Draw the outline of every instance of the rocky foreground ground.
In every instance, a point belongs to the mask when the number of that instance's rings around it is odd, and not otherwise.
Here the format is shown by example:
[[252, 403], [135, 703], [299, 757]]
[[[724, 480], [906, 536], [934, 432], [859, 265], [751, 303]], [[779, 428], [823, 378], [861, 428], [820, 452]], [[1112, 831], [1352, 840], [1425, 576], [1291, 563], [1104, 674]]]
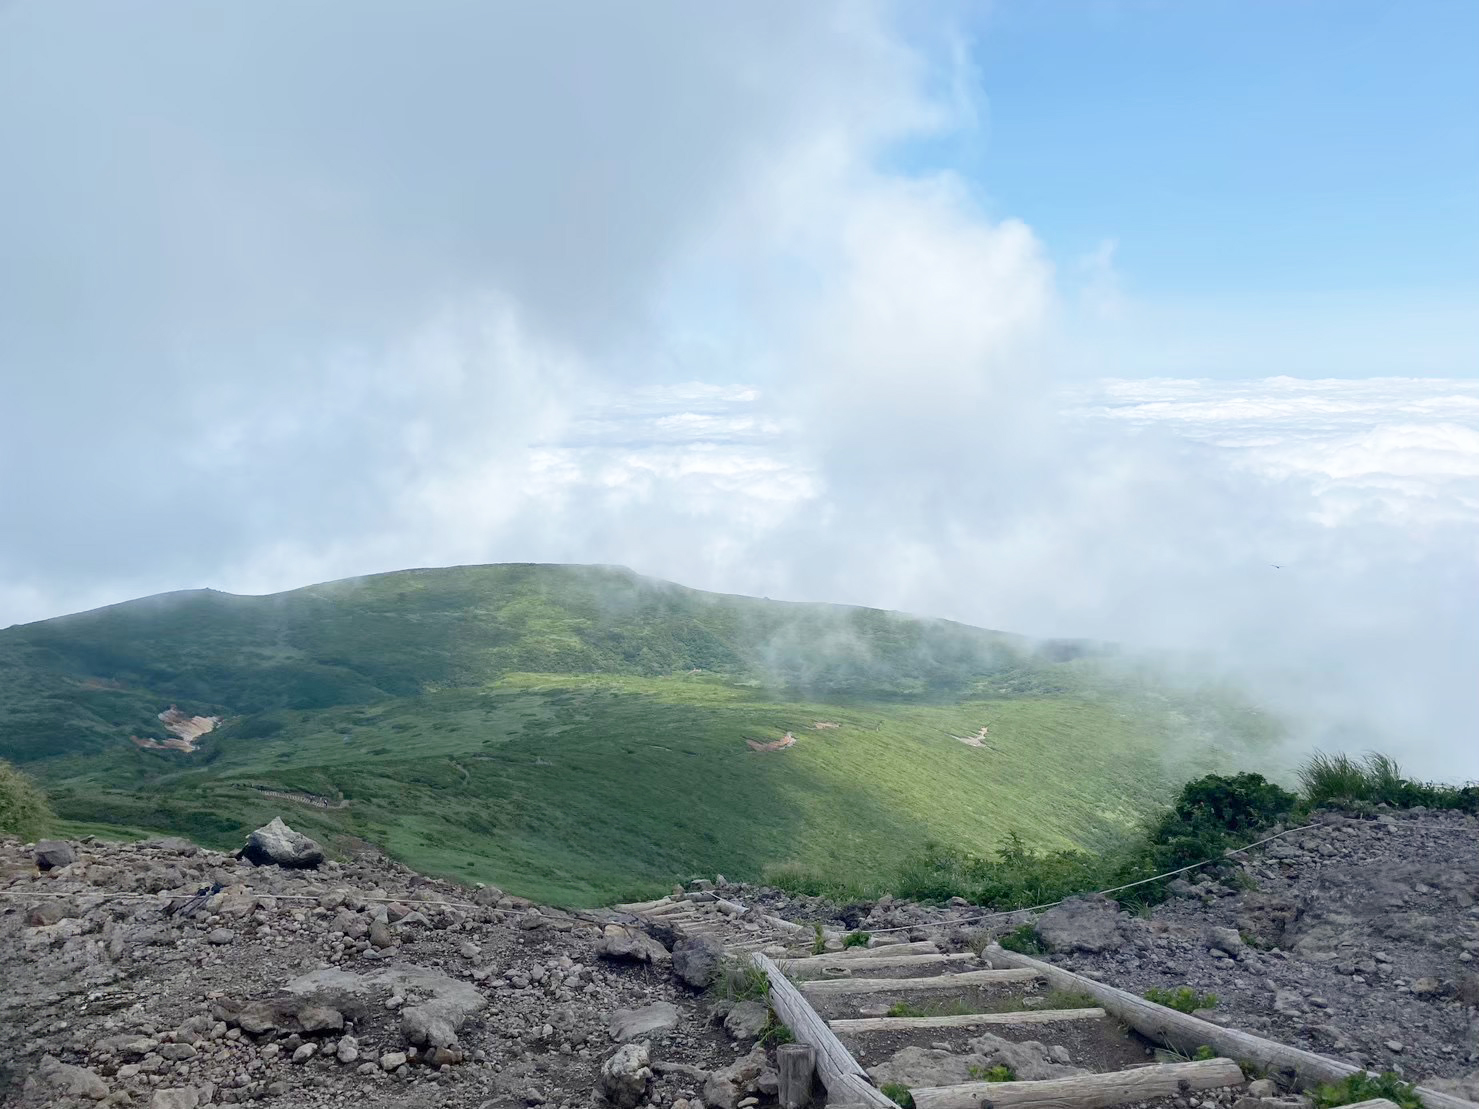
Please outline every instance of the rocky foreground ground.
[[[238, 858], [172, 839], [141, 843], [0, 844], [0, 1104], [182, 1107], [251, 1101], [274, 1106], [656, 1106], [668, 1109], [746, 1109], [773, 1104], [775, 1087], [763, 1005], [733, 1003], [700, 987], [715, 973], [716, 945], [635, 928], [618, 913], [549, 910], [488, 887], [475, 890], [420, 876], [376, 853], [321, 862], [284, 829], [268, 835], [270, 851]], [[1334, 815], [1242, 859], [1235, 883], [1182, 882], [1174, 898], [1142, 918], [1099, 898], [1076, 899], [1035, 921], [1049, 959], [1130, 990], [1189, 987], [1218, 997], [1209, 1019], [1479, 1098], [1479, 820], [1457, 814], [1409, 812], [1359, 819]], [[980, 909], [883, 901], [837, 906], [752, 887], [729, 887], [724, 896], [786, 916], [966, 949], [1018, 926], [1021, 916], [979, 920]], [[1197, 1103], [1208, 1109], [1237, 1097], [1211, 1093]]]

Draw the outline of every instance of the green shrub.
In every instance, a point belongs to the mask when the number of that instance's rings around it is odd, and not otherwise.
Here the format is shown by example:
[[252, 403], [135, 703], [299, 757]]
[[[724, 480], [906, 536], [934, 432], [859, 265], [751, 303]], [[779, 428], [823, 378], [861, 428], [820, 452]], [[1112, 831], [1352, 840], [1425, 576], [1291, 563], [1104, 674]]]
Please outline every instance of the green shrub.
[[1193, 1061], [1209, 1061], [1218, 1057], [1213, 1048], [1209, 1045], [1203, 1044], [1198, 1047], [1192, 1057]]
[[844, 948], [862, 947], [866, 947], [869, 943], [871, 939], [871, 933], [864, 931], [854, 931], [849, 933], [844, 937], [843, 942]]
[[1023, 924], [1000, 938], [999, 945], [1008, 950], [1027, 955], [1039, 955], [1044, 953], [1041, 943], [1035, 928], [1032, 924]]
[[817, 955], [825, 954], [826, 949], [826, 937], [821, 923], [814, 923], [814, 936], [812, 948], [812, 954]]
[[1394, 1102], [1403, 1109], [1423, 1109], [1423, 1104], [1412, 1085], [1402, 1081], [1395, 1072], [1385, 1072], [1376, 1077], [1363, 1072], [1357, 1072], [1338, 1082], [1319, 1086], [1309, 1093], [1317, 1109], [1333, 1109], [1337, 1107], [1380, 1098]]
[[51, 822], [53, 815], [43, 792], [25, 775], [5, 761], [0, 760], [0, 833], [14, 834], [28, 839], [36, 837]]
[[1013, 1081], [1017, 1078], [1014, 1071], [1010, 1066], [1003, 1064], [998, 1064], [988, 1068], [973, 1065], [967, 1068], [968, 1076], [974, 1080], [988, 1082], [1004, 1082]]
[[903, 1109], [914, 1109], [914, 1100], [908, 1087], [901, 1083], [886, 1083], [880, 1089], [883, 1094]]
[[790, 1027], [780, 1021], [772, 1010], [768, 1015], [767, 1022], [757, 1041], [762, 1046], [771, 1047], [795, 1042], [795, 1036]]
[[1188, 987], [1181, 987], [1175, 990], [1153, 987], [1145, 992], [1144, 997], [1151, 1002], [1189, 1014], [1200, 1009], [1211, 1009], [1216, 1007], [1218, 1000], [1214, 994], [1203, 995]]

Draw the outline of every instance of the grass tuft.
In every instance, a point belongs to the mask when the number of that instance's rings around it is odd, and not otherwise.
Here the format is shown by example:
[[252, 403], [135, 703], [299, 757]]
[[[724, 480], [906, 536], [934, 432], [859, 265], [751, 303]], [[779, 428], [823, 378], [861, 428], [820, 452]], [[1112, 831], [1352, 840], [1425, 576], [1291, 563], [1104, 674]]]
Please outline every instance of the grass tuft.
[[915, 1103], [911, 1092], [907, 1086], [901, 1083], [886, 1083], [880, 1089], [883, 1094], [903, 1109], [914, 1109]]
[[1213, 994], [1200, 994], [1187, 986], [1174, 989], [1154, 987], [1145, 992], [1144, 997], [1151, 1002], [1188, 1014], [1197, 1010], [1215, 1008], [1219, 999]]
[[1321, 1085], [1309, 1092], [1316, 1109], [1329, 1109], [1380, 1098], [1392, 1101], [1403, 1109], [1423, 1109], [1423, 1103], [1413, 1085], [1405, 1082], [1393, 1071], [1374, 1076], [1363, 1072], [1350, 1075], [1339, 1082]]

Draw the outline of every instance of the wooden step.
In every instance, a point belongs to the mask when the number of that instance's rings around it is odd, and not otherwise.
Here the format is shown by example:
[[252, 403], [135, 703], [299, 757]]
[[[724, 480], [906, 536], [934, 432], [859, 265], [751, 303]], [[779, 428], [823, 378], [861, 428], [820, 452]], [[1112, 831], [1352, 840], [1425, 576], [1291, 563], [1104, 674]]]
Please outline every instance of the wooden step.
[[1123, 1071], [1036, 1081], [974, 1082], [942, 1087], [915, 1088], [911, 1092], [917, 1109], [1006, 1109], [1027, 1105], [1044, 1109], [1093, 1109], [1154, 1099], [1200, 1090], [1242, 1085], [1246, 1079], [1235, 1061], [1221, 1058], [1212, 1060], [1143, 1066]]
[[877, 947], [850, 947], [837, 952], [823, 953], [822, 957], [830, 959], [872, 959], [908, 955], [935, 954], [939, 953], [939, 947], [932, 941], [919, 941], [907, 943], [884, 945]]
[[956, 965], [978, 963], [976, 956], [971, 953], [950, 954], [882, 955], [876, 958], [860, 959], [840, 959], [827, 955], [781, 960], [779, 964], [783, 972], [790, 974], [812, 971], [821, 971], [843, 975], [866, 972], [875, 968], [902, 968]]
[[830, 1027], [839, 1034], [948, 1028], [969, 1028], [978, 1026], [1044, 1024], [1088, 1020], [1098, 1020], [1107, 1017], [1104, 1009], [1095, 1007], [1063, 1010], [1026, 1010], [1010, 1012], [912, 1017], [899, 1017], [836, 1019], [829, 1021]]
[[1041, 976], [1034, 970], [979, 970], [924, 978], [902, 979], [862, 979], [850, 978], [810, 980], [797, 983], [798, 988], [806, 995], [829, 995], [929, 991], [936, 991], [1034, 981]]

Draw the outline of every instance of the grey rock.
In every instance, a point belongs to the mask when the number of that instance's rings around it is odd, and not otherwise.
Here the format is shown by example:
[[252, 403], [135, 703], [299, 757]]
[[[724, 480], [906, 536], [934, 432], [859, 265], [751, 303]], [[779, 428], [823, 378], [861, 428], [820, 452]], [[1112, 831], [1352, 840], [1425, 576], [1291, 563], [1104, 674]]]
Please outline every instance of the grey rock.
[[392, 1072], [406, 1064], [408, 1057], [405, 1052], [395, 1051], [382, 1054], [379, 1060], [380, 1069], [385, 1072]]
[[195, 1109], [203, 1103], [200, 1091], [196, 1088], [191, 1086], [176, 1088], [155, 1090], [149, 1103], [150, 1109]]
[[608, 959], [645, 963], [661, 963], [669, 961], [671, 956], [667, 949], [642, 930], [621, 925], [612, 924], [606, 926], [595, 948], [597, 954]]
[[733, 1007], [725, 1018], [724, 1025], [726, 1032], [733, 1038], [739, 1040], [755, 1039], [760, 1036], [769, 1022], [769, 1006], [756, 1001], [748, 1000], [739, 1002]]
[[315, 841], [294, 831], [277, 816], [268, 824], [252, 832], [243, 851], [243, 857], [257, 865], [274, 865], [293, 869], [316, 868], [325, 860], [323, 850]]
[[35, 848], [34, 856], [37, 867], [43, 871], [69, 865], [76, 861], [76, 854], [70, 844], [64, 841], [47, 839], [38, 841]]
[[1107, 897], [1092, 895], [1071, 898], [1043, 915], [1036, 923], [1037, 934], [1052, 952], [1103, 952], [1119, 947], [1124, 939], [1119, 905]]
[[703, 989], [710, 985], [718, 975], [723, 956], [723, 947], [718, 941], [709, 936], [682, 937], [674, 946], [671, 954], [674, 973], [688, 985], [698, 989]]
[[1213, 926], [1206, 929], [1204, 936], [1204, 942], [1209, 949], [1219, 950], [1234, 958], [1240, 958], [1246, 946], [1237, 929]]
[[728, 1066], [712, 1072], [704, 1085], [703, 1098], [706, 1105], [722, 1109], [736, 1109], [740, 1100], [757, 1088], [759, 1079], [766, 1068], [767, 1062], [764, 1049], [757, 1044], [748, 1054]]
[[370, 926], [368, 934], [369, 941], [375, 949], [385, 949], [393, 946], [394, 940], [388, 924], [381, 920], [375, 920]]
[[208, 941], [214, 945], [222, 946], [230, 944], [234, 942], [236, 938], [236, 933], [230, 929], [226, 928], [217, 928], [212, 930], [208, 937]]
[[640, 1044], [624, 1044], [609, 1058], [602, 1063], [599, 1074], [599, 1088], [604, 1097], [618, 1109], [633, 1109], [645, 1099], [653, 1078], [647, 1047]]
[[301, 1030], [306, 1033], [320, 1033], [343, 1030], [344, 1018], [342, 1012], [330, 1007], [309, 1004], [300, 1007], [295, 1011], [294, 1015]]
[[356, 1062], [359, 1057], [359, 1047], [357, 1039], [351, 1035], [341, 1037], [336, 1049], [335, 1055], [340, 1064], [350, 1064]]
[[50, 1089], [65, 1097], [99, 1100], [107, 1098], [110, 1092], [108, 1084], [100, 1077], [89, 1069], [64, 1063], [50, 1055], [44, 1057], [38, 1069], [42, 1078]]
[[1263, 1098], [1277, 1096], [1278, 1088], [1272, 1080], [1266, 1079], [1257, 1079], [1249, 1084], [1247, 1092], [1250, 1097]]
[[312, 1042], [302, 1044], [296, 1048], [292, 1056], [292, 1062], [296, 1064], [302, 1064], [308, 1061], [317, 1051], [317, 1044]]
[[969, 1053], [957, 1054], [942, 1049], [911, 1047], [903, 1048], [887, 1061], [867, 1070], [877, 1084], [898, 1082], [911, 1087], [920, 1086], [952, 1085], [976, 1080], [976, 1075], [999, 1065], [1010, 1067], [1019, 1080], [1039, 1080], [1085, 1073], [1082, 1069], [1056, 1062], [1051, 1048], [1037, 1041], [1012, 1042], [988, 1033], [968, 1041]]
[[608, 1016], [608, 1029], [612, 1037], [619, 1042], [635, 1041], [675, 1029], [678, 1021], [678, 1007], [670, 1002], [657, 1002], [637, 1009], [618, 1009]]

